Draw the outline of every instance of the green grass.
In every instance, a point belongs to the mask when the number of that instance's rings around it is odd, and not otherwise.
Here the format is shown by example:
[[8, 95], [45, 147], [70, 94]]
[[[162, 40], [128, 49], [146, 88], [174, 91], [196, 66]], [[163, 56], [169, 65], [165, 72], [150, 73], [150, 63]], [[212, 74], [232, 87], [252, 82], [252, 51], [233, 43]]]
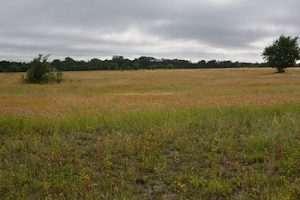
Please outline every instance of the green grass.
[[246, 199], [300, 199], [300, 104], [290, 104], [285, 106], [262, 107], [258, 106], [243, 108], [232, 107], [228, 108], [166, 109], [159, 110], [143, 109], [138, 111], [116, 112], [106, 112], [94, 114], [73, 114], [56, 117], [50, 117], [3, 115], [0, 119], [0, 195], [1, 199]]

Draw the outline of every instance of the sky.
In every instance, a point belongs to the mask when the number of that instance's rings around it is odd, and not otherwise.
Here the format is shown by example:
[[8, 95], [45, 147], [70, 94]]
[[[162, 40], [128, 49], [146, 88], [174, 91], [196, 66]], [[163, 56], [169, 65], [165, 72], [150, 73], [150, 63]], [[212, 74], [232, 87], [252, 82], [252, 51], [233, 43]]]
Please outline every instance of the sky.
[[52, 59], [58, 58], [62, 59], [69, 56], [75, 59], [88, 60], [92, 58], [98, 58], [103, 59], [110, 58], [114, 55], [121, 55], [130, 59], [142, 56], [151, 56], [159, 58], [179, 58], [193, 61], [214, 59], [221, 60], [256, 62], [262, 62], [261, 54], [265, 46], [269, 44], [282, 34], [294, 36], [300, 35], [300, 0], [294, 0], [170, 0], [0, 0], [0, 60], [29, 61], [40, 53], [50, 54]]

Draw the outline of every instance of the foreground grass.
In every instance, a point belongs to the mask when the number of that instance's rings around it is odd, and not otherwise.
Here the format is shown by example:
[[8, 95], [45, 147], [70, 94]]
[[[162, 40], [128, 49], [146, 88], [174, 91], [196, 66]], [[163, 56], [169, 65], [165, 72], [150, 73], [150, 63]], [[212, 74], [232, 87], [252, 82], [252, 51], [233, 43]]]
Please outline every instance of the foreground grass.
[[63, 116], [58, 118], [26, 116], [4, 116], [0, 118], [0, 198], [5, 199], [189, 199], [300, 199], [300, 107], [299, 103], [286, 106], [239, 108], [204, 109], [171, 109], [158, 111], [144, 110], [137, 112], [127, 112]]

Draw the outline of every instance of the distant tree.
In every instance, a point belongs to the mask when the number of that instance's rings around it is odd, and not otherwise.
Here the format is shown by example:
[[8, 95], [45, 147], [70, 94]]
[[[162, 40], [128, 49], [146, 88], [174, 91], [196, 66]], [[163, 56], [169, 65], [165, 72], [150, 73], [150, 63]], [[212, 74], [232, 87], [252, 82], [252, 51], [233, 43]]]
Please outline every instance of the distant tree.
[[150, 66], [153, 65], [156, 61], [156, 59], [152, 57], [142, 56], [137, 59], [141, 67], [146, 68], [152, 67]]
[[204, 60], [202, 60], [198, 62], [198, 66], [203, 67], [207, 66], [206, 65], [206, 61]]
[[211, 67], [214, 68], [218, 66], [218, 62], [215, 60], [211, 60], [206, 63], [207, 65], [207, 67]]
[[65, 69], [62, 63], [59, 59], [54, 59], [51, 64], [52, 66], [53, 67], [58, 70], [62, 71], [66, 70]]
[[133, 69], [136, 70], [140, 69], [141, 67], [140, 63], [136, 60], [138, 59], [135, 59], [133, 63]]
[[[268, 65], [265, 63], [254, 63], [240, 62], [224, 61], [214, 60], [208, 61], [202, 60], [196, 63], [192, 62], [188, 60], [176, 59], [166, 59], [162, 58], [160, 59], [152, 57], [143, 56], [132, 60], [125, 58], [122, 56], [115, 56], [111, 59], [102, 60], [94, 58], [88, 61], [80, 60], [75, 60], [71, 57], [67, 57], [63, 60], [55, 59], [49, 64], [55, 69], [62, 71], [75, 71], [98, 70], [128, 70], [151, 69], [188, 69], [211, 68], [219, 68], [250, 67], [264, 67]], [[32, 63], [17, 62], [7, 61], [0, 61], [0, 72], [26, 72], [32, 65]]]
[[279, 39], [278, 39], [274, 41], [271, 45], [266, 47], [262, 55], [264, 59], [268, 62], [268, 64], [276, 68], [278, 73], [283, 73], [285, 72], [285, 68], [290, 67], [292, 67], [296, 65], [296, 61], [300, 59], [300, 49], [297, 42], [298, 38], [298, 37], [293, 38], [289, 36], [280, 35]]
[[111, 62], [116, 64], [116, 65], [118, 69], [122, 69], [123, 71], [124, 61], [124, 57], [122, 56], [115, 55], [114, 57], [113, 55]]
[[57, 72], [50, 64], [48, 61], [48, 57], [50, 56], [44, 56], [43, 54], [39, 54], [39, 56], [35, 58], [34, 59], [30, 64], [30, 68], [29, 68], [25, 77], [23, 77], [23, 80], [27, 83], [38, 83], [61, 82], [63, 79], [62, 73], [61, 72]]

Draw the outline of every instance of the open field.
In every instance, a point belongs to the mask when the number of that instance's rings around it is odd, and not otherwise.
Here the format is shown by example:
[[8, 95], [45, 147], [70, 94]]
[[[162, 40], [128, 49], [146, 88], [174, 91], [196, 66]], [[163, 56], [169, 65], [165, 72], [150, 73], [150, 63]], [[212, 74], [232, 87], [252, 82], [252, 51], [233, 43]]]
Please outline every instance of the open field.
[[150, 109], [160, 109], [169, 107], [174, 108], [191, 108], [214, 107], [260, 105], [270, 105], [296, 102], [300, 102], [300, 69], [290, 70], [289, 74], [275, 74], [273, 69], [224, 69], [220, 70], [166, 70], [144, 71], [125, 71], [83, 72], [74, 72], [64, 73], [68, 81], [58, 85], [54, 84], [50, 85], [25, 85], [19, 82], [21, 74], [0, 74], [0, 115], [11, 113], [15, 115], [61, 115], [77, 113], [96, 113], [106, 111], [122, 111]]
[[73, 72], [65, 73], [67, 80], [61, 84], [39, 85], [26, 85], [19, 82], [21, 74], [0, 74], [0, 199], [300, 199], [300, 69], [290, 69], [287, 74], [275, 74], [273, 69], [218, 69], [216, 70], [178, 70]]

